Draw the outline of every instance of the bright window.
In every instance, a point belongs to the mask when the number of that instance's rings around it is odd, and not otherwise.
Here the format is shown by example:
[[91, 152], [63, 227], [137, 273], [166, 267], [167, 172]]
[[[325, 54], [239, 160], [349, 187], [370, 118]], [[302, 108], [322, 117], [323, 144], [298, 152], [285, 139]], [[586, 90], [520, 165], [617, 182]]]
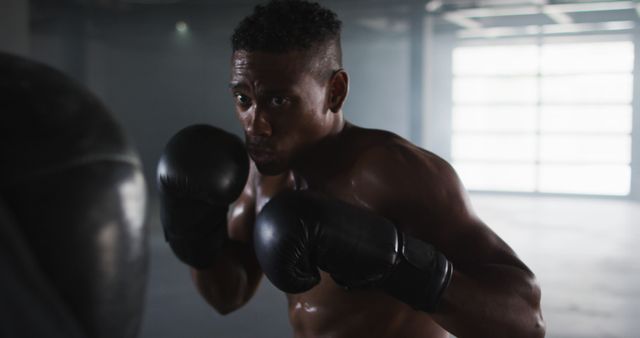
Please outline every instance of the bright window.
[[453, 163], [466, 186], [471, 190], [538, 192], [608, 195], [628, 195], [630, 187], [632, 96], [634, 47], [632, 41], [620, 41], [557, 43], [456, 47], [453, 54], [453, 122], [452, 153]]

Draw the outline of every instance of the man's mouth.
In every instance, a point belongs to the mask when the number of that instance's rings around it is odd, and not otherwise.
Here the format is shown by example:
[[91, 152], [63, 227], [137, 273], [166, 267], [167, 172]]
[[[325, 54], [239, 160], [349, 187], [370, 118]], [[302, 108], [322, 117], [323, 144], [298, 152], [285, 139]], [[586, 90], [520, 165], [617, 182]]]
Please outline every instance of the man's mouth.
[[247, 150], [251, 158], [255, 161], [264, 162], [262, 161], [267, 161], [273, 158], [275, 154], [274, 150], [270, 148], [262, 146], [248, 144], [247, 146]]

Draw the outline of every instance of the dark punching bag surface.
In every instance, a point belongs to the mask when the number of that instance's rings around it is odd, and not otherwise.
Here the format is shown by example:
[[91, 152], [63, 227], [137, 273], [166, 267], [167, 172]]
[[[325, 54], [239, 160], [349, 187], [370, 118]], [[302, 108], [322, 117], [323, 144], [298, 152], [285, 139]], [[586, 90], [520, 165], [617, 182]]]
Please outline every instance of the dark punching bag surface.
[[0, 288], [0, 317], [2, 321], [0, 328], [0, 337], [61, 337], [76, 338], [83, 337], [83, 333], [74, 317], [58, 293], [47, 280], [36, 262], [13, 217], [4, 202], [0, 200]]
[[[121, 128], [108, 111], [89, 91], [50, 67], [0, 52], [0, 199], [4, 217], [0, 217], [1, 236], [17, 238], [15, 256], [5, 249], [0, 265], [0, 274], [8, 274], [0, 280], [0, 294], [11, 292], [16, 280], [32, 279], [21, 287], [39, 286], [24, 303], [34, 305], [42, 294], [42, 307], [33, 310], [31, 319], [26, 313], [13, 313], [13, 321], [4, 318], [15, 306], [0, 301], [1, 335], [9, 337], [29, 337], [21, 328], [20, 318], [33, 321], [32, 325], [52, 326], [52, 318], [63, 318], [60, 323], [73, 322], [77, 327], [58, 328], [59, 332], [69, 331], [87, 337], [136, 337], [141, 320], [147, 274], [147, 228], [145, 224], [146, 189], [139, 159], [129, 144]], [[18, 261], [31, 262], [27, 270], [14, 269]], [[75, 337], [72, 333], [60, 337]], [[46, 337], [59, 337], [53, 333]]]

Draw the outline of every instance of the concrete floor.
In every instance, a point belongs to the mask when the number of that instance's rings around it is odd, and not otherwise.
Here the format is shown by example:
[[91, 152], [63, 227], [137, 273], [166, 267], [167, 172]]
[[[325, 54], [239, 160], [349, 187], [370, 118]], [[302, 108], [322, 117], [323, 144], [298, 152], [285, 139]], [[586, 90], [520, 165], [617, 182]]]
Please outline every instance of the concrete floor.
[[[621, 200], [578, 199], [554, 197], [534, 197], [491, 195], [473, 195], [472, 200], [477, 212], [518, 254], [538, 276], [543, 292], [543, 312], [547, 325], [547, 338], [571, 338], [640, 337], [640, 204]], [[187, 269], [174, 258], [161, 236], [155, 213], [152, 213], [151, 266], [146, 312], [140, 336], [145, 338], [252, 337], [290, 337], [291, 333], [286, 316], [286, 298], [264, 279], [256, 296], [247, 306], [227, 316], [217, 315], [197, 294], [190, 281]]]

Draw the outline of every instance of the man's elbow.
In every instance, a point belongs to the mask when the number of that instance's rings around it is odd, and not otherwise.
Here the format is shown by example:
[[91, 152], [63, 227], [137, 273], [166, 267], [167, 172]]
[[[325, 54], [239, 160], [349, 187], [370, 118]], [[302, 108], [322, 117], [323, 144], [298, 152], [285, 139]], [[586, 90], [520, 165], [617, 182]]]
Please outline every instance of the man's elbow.
[[198, 292], [207, 303], [220, 315], [226, 315], [239, 309], [247, 303], [255, 290], [250, 290], [246, 287], [246, 283], [234, 283], [217, 283], [206, 274], [198, 271], [192, 270], [192, 274], [195, 285]]
[[518, 321], [511, 322], [511, 325], [507, 325], [502, 333], [494, 336], [495, 337], [503, 337], [508, 338], [512, 337], [525, 338], [541, 338], [545, 337], [546, 331], [545, 323], [539, 310], [533, 310], [529, 311], [522, 311], [526, 313], [521, 313]]
[[507, 335], [510, 337], [535, 338], [541, 338], [545, 337], [546, 331], [546, 327], [541, 315], [538, 311], [534, 316], [529, 324], [523, 327], [520, 327], [516, 335]]
[[224, 316], [229, 314], [237, 310], [242, 307], [245, 303], [243, 302], [238, 302], [234, 303], [230, 302], [219, 302], [215, 303], [209, 301], [208, 303], [212, 306], [217, 313]]
[[533, 305], [530, 316], [531, 316], [531, 323], [532, 323], [530, 328], [529, 333], [526, 337], [535, 338], [540, 338], [544, 337], [546, 332], [546, 328], [542, 313], [540, 306], [540, 298], [538, 295], [537, 299]]
[[539, 308], [531, 309], [522, 322], [519, 326], [514, 335], [508, 335], [511, 337], [534, 338], [541, 338], [545, 337], [546, 331], [546, 327], [543, 319], [542, 314]]
[[235, 293], [227, 292], [215, 292], [201, 293], [203, 297], [214, 309], [218, 314], [222, 315], [226, 315], [231, 313], [239, 309], [248, 303], [248, 302], [252, 295], [247, 292], [240, 292], [243, 290], [235, 290], [234, 289]]
[[527, 324], [524, 329], [523, 335], [520, 337], [535, 338], [545, 337], [546, 329], [540, 305], [541, 303], [541, 290], [536, 278], [532, 273], [528, 281], [529, 287], [524, 297], [527, 301], [528, 308], [527, 315], [528, 318], [525, 321]]
[[529, 337], [534, 338], [541, 338], [545, 337], [546, 331], [545, 323], [544, 322], [541, 316], [540, 316], [539, 320], [531, 331]]

